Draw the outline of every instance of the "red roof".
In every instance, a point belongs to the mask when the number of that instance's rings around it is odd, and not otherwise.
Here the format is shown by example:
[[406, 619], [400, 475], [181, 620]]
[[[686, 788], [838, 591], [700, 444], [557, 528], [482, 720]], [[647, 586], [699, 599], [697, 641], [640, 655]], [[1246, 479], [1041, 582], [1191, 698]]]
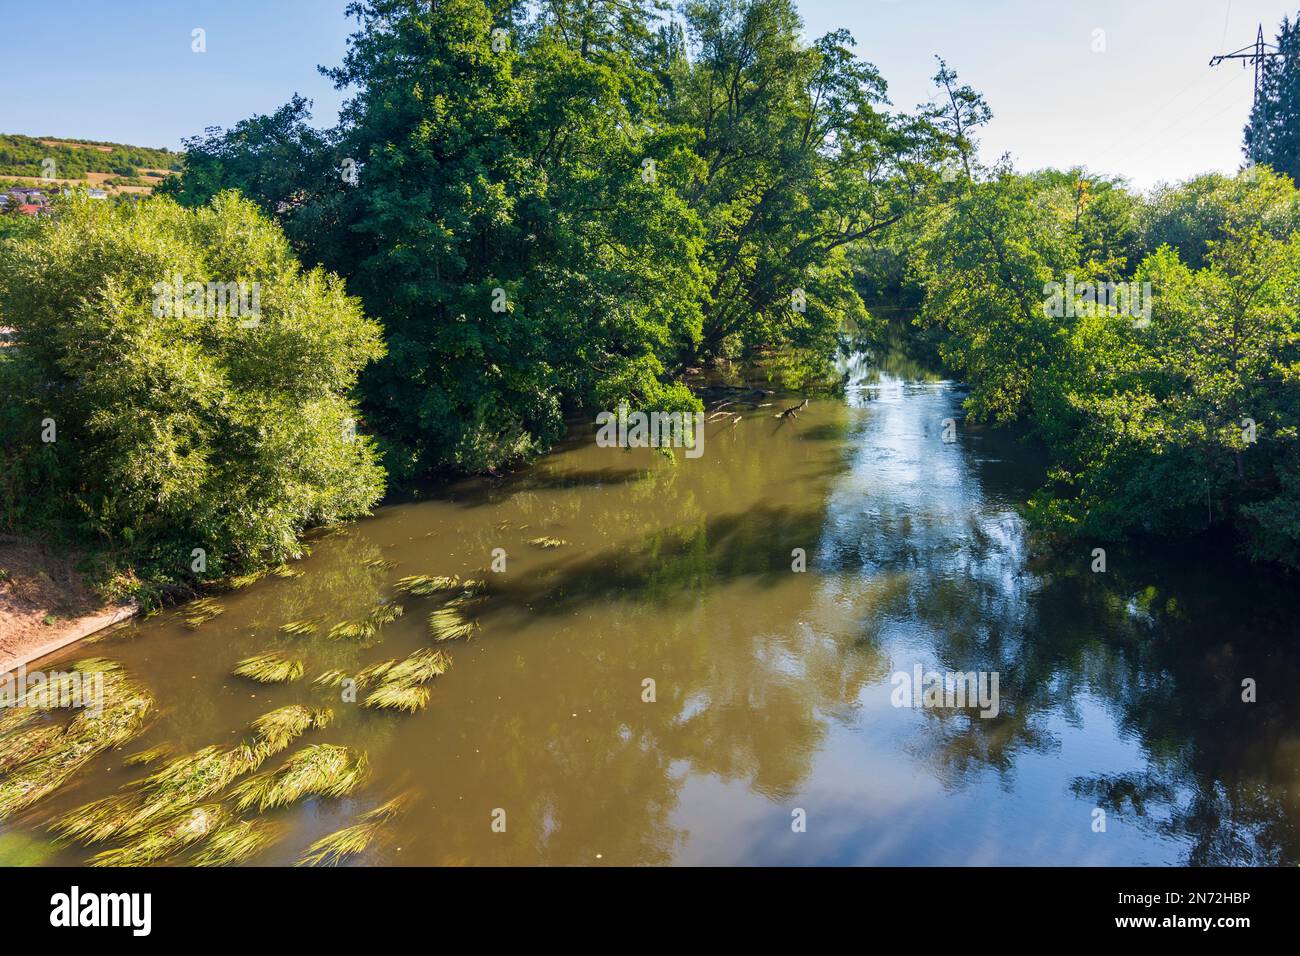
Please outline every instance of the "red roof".
[[20, 213], [33, 216], [38, 215], [40, 207], [32, 204], [22, 204], [18, 207]]

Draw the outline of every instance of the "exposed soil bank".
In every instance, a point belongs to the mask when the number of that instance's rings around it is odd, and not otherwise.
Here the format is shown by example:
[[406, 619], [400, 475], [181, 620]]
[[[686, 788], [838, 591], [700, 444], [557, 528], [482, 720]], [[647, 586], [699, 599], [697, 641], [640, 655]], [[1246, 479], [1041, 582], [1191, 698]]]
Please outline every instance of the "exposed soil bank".
[[94, 594], [75, 567], [78, 556], [58, 556], [38, 543], [12, 536], [0, 536], [0, 673], [12, 670], [134, 615], [138, 610], [138, 605], [106, 603]]

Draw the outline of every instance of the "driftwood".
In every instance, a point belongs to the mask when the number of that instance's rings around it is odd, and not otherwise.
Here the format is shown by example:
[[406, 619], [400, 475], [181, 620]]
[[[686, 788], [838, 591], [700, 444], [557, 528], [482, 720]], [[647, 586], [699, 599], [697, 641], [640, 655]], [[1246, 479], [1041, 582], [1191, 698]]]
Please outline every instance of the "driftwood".
[[800, 404], [790, 407], [772, 417], [781, 419], [790, 418], [797, 418], [798, 413], [806, 408], [809, 404], [810, 400], [806, 397]]

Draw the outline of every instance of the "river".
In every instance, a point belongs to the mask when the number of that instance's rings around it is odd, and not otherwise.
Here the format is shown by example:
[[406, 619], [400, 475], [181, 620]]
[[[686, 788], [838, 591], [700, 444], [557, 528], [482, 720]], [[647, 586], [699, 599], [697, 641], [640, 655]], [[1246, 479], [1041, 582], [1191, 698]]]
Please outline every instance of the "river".
[[[292, 864], [308, 844], [401, 792], [411, 805], [356, 862], [392, 864], [1293, 864], [1300, 862], [1300, 709], [1294, 585], [1210, 542], [1141, 548], [1107, 547], [1105, 572], [1093, 571], [1093, 542], [1051, 555], [1033, 547], [1017, 509], [1042, 479], [1042, 462], [1013, 434], [966, 424], [955, 383], [857, 369], [843, 398], [816, 400], [794, 420], [772, 417], [785, 401], [709, 426], [702, 457], [668, 463], [652, 451], [598, 448], [589, 430], [507, 479], [466, 481], [316, 538], [295, 579], [268, 578], [218, 598], [225, 612], [192, 631], [170, 610], [44, 664], [95, 654], [117, 659], [156, 696], [159, 716], [137, 740], [98, 757], [68, 787], [0, 825], [0, 863], [82, 864], [94, 850], [50, 841], [48, 821], [149, 772], [123, 766], [122, 754], [163, 743], [178, 753], [237, 741], [251, 719], [294, 701], [332, 708], [335, 720], [309, 740], [347, 744], [369, 755], [370, 781], [350, 796], [273, 809], [286, 834], [251, 862]], [[329, 667], [348, 671], [428, 645], [429, 598], [397, 597], [407, 610], [370, 644], [281, 635], [280, 624], [318, 614], [332, 621], [360, 615], [410, 573], [485, 578], [488, 588], [473, 639], [446, 643], [454, 664], [433, 682], [429, 706], [409, 716], [367, 710], [312, 680]], [[973, 707], [899, 706], [897, 673], [911, 675], [920, 670], [997, 675], [997, 716]], [[285, 685], [259, 685], [229, 675], [236, 660], [273, 648], [306, 659], [306, 677]], [[494, 549], [504, 549], [505, 572], [491, 571]], [[1244, 679], [1255, 681], [1255, 702], [1242, 701]]]

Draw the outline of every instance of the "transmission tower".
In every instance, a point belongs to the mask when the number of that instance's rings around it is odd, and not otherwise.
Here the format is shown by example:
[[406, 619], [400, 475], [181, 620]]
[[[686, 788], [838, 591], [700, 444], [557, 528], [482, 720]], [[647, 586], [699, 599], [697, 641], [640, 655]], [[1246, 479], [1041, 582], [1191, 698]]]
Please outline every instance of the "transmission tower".
[[1257, 37], [1255, 43], [1232, 53], [1217, 55], [1211, 58], [1209, 65], [1213, 67], [1226, 60], [1243, 60], [1243, 69], [1249, 64], [1253, 64], [1255, 69], [1253, 106], [1258, 104], [1263, 64], [1266, 58], [1275, 57], [1284, 55], [1274, 45], [1265, 43], [1262, 24], [1258, 28]]

